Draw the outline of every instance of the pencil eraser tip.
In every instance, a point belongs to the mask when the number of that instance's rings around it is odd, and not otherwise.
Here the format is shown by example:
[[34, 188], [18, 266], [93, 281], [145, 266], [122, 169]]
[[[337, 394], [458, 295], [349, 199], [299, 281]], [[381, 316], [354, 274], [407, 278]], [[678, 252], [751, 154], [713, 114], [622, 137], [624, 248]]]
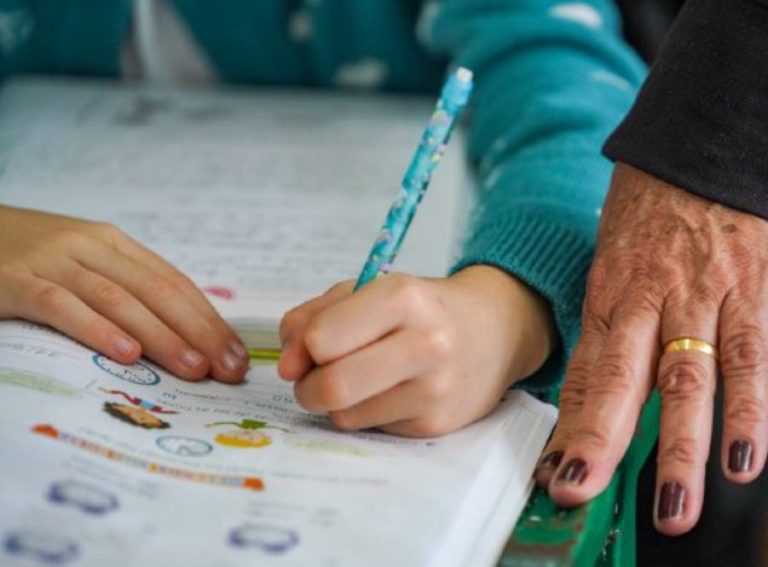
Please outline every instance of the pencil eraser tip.
[[467, 68], [461, 67], [456, 70], [456, 75], [457, 79], [463, 83], [468, 83], [472, 81], [473, 77], [473, 72]]

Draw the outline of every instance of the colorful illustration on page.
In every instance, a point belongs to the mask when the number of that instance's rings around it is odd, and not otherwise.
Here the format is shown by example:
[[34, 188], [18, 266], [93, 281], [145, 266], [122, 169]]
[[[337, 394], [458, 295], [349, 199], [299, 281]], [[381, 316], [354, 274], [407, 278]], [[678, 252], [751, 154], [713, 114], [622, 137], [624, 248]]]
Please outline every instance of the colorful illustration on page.
[[146, 409], [132, 405], [109, 402], [104, 402], [103, 409], [106, 413], [122, 422], [138, 427], [146, 429], [169, 429], [171, 425]]
[[271, 429], [278, 430], [289, 433], [286, 429], [269, 425], [267, 422], [247, 419], [237, 422], [216, 422], [207, 424], [207, 427], [230, 425], [237, 427], [238, 429], [231, 430], [220, 433], [215, 436], [215, 441], [220, 445], [237, 448], [260, 448], [268, 446], [272, 444], [272, 438], [261, 430], [266, 429]]
[[121, 390], [108, 390], [104, 388], [99, 388], [99, 390], [105, 393], [120, 396], [127, 401], [134, 405], [147, 410], [153, 413], [166, 414], [170, 415], [180, 413], [177, 411], [167, 409], [148, 400], [140, 398], [141, 397], [131, 395]]
[[117, 509], [119, 505], [117, 497], [113, 494], [92, 484], [76, 480], [56, 481], [50, 485], [46, 497], [48, 501], [54, 504], [73, 507], [89, 515], [102, 516]]
[[247, 549], [254, 548], [272, 555], [284, 554], [298, 545], [300, 538], [295, 529], [267, 524], [253, 523], [247, 523], [231, 530], [229, 534], [229, 543], [234, 547]]
[[46, 530], [38, 529], [17, 529], [6, 534], [3, 543], [3, 550], [9, 555], [30, 560], [37, 564], [64, 565], [77, 558], [80, 552], [78, 544], [74, 541], [68, 538], [53, 534]]

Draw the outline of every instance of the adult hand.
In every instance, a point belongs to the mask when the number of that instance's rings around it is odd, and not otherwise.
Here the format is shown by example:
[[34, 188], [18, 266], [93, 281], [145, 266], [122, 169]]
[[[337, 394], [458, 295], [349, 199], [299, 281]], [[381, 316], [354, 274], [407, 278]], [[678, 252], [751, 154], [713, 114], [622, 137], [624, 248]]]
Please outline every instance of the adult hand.
[[570, 364], [560, 397], [560, 421], [540, 463], [536, 480], [548, 487], [553, 500], [568, 507], [591, 499], [606, 487], [633, 434], [641, 407], [654, 385], [660, 390], [661, 412], [654, 525], [663, 533], [676, 536], [693, 528], [702, 508], [705, 467], [710, 444], [718, 360], [702, 351], [664, 352], [663, 346], [678, 338], [692, 337], [720, 347], [719, 365], [724, 385], [724, 433], [720, 459], [726, 477], [735, 483], [748, 483], [759, 474], [765, 462], [768, 431], [768, 342], [768, 221], [699, 198], [628, 166], [618, 164], [604, 210], [595, 259], [590, 275], [583, 315], [583, 335]]
[[554, 340], [554, 325], [546, 303], [534, 292], [506, 273], [490, 266], [472, 266], [447, 279], [427, 279], [398, 274], [378, 279], [352, 295], [353, 282], [346, 282], [286, 314], [281, 327], [284, 348], [278, 369], [283, 378], [294, 382], [297, 401], [311, 411], [328, 412], [337, 426], [347, 430], [375, 427], [398, 435], [428, 437], [445, 434], [483, 417], [494, 408], [510, 384], [533, 373], [547, 359]]
[[210, 374], [221, 381], [234, 382], [242, 379], [248, 364], [247, 352], [235, 334], [217, 314], [203, 295], [189, 279], [165, 261], [111, 225], [10, 207], [0, 207], [0, 318], [21, 318], [49, 325], [119, 362], [130, 365], [143, 354], [182, 378], [196, 380]]

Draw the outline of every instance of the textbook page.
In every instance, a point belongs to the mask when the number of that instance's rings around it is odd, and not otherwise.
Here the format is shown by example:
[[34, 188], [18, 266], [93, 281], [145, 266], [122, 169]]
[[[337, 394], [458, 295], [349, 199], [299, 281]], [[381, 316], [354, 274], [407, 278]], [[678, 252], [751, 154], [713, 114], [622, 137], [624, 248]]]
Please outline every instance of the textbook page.
[[[5, 567], [50, 564], [102, 567], [113, 563], [121, 567], [167, 565], [234, 567], [246, 565], [303, 566], [423, 566], [486, 565], [494, 563], [526, 497], [535, 463], [554, 423], [556, 410], [519, 391], [512, 391], [491, 416], [452, 435], [434, 439], [401, 439], [372, 431], [339, 433], [325, 416], [308, 413], [295, 403], [290, 385], [278, 380], [273, 366], [254, 366], [241, 386], [180, 381], [146, 360], [131, 366], [120, 365], [55, 332], [29, 323], [0, 321], [0, 460], [3, 464], [0, 486], [0, 563]], [[513, 505], [514, 513], [490, 542], [486, 533], [500, 503]]]
[[[112, 222], [191, 276], [228, 320], [263, 318], [273, 329], [285, 310], [323, 291], [338, 281], [357, 277], [382, 223], [435, 102], [431, 98], [346, 95], [321, 91], [287, 92], [264, 90], [175, 90], [121, 85], [113, 82], [23, 79], [10, 82], [0, 97], [0, 203]], [[405, 241], [395, 269], [422, 275], [443, 276], [450, 266], [467, 209], [469, 193], [460, 139], [452, 141]]]

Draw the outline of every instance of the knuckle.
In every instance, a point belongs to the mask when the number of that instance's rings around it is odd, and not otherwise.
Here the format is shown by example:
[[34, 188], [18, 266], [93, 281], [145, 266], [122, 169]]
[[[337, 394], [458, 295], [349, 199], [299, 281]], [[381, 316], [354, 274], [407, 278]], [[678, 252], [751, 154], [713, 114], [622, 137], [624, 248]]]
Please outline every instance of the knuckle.
[[93, 292], [96, 299], [99, 303], [101, 305], [108, 308], [113, 308], [121, 306], [127, 301], [128, 297], [127, 293], [118, 286], [110, 282], [101, 282], [94, 287]]
[[628, 398], [635, 399], [638, 384], [635, 384], [632, 377], [621, 377], [617, 376], [602, 380], [593, 379], [586, 390], [590, 398], [595, 399], [603, 399], [604, 401], [613, 400], [621, 398]]
[[699, 309], [703, 308], [714, 311], [719, 311], [722, 300], [724, 294], [723, 287], [717, 280], [716, 274], [712, 274], [710, 278], [709, 285], [704, 285], [698, 288], [693, 295], [692, 301], [697, 305]]
[[451, 355], [454, 351], [456, 343], [453, 333], [446, 330], [436, 330], [426, 334], [424, 338], [424, 352], [429, 359], [444, 360]]
[[172, 283], [168, 279], [158, 276], [151, 281], [150, 286], [153, 295], [160, 301], [166, 301], [178, 296], [180, 294], [180, 290]]
[[677, 437], [659, 447], [657, 459], [657, 465], [681, 464], [691, 466], [698, 464], [702, 460], [697, 449], [697, 444], [695, 439], [688, 437]]
[[327, 289], [327, 291], [322, 295], [331, 296], [335, 296], [345, 294], [351, 291], [354, 284], [353, 280], [346, 280], [341, 282], [336, 283]]
[[394, 304], [398, 305], [408, 312], [423, 313], [429, 308], [429, 297], [425, 289], [417, 279], [403, 276], [400, 276], [393, 280], [393, 300]]
[[296, 327], [300, 320], [301, 320], [301, 316], [298, 310], [298, 308], [294, 308], [284, 314], [280, 324], [280, 336], [285, 337], [290, 330]]
[[60, 230], [57, 234], [57, 240], [70, 250], [81, 250], [85, 249], [91, 245], [91, 239], [80, 231], [70, 228]]
[[600, 377], [590, 383], [590, 388], [595, 387], [604, 387], [625, 389], [631, 386], [631, 381], [635, 373], [633, 368], [626, 355], [622, 353], [610, 352], [603, 355], [597, 363], [593, 376]]
[[43, 312], [50, 313], [54, 313], [60, 311], [64, 305], [68, 296], [68, 292], [64, 289], [54, 285], [46, 285], [35, 292], [34, 302]]
[[124, 237], [123, 231], [113, 224], [106, 222], [95, 222], [91, 224], [91, 229], [94, 235], [101, 239], [110, 243], [114, 243]]
[[196, 289], [196, 287], [190, 278], [184, 274], [180, 272], [174, 268], [164, 279], [179, 290], [187, 288], [192, 289]]
[[326, 360], [327, 345], [326, 334], [318, 324], [311, 322], [307, 327], [304, 338], [304, 344], [312, 360], [319, 363]]
[[652, 288], [644, 288], [630, 295], [625, 302], [627, 311], [633, 316], [644, 320], [649, 319], [655, 319], [659, 317], [662, 309], [662, 301], [660, 301], [660, 295]]
[[766, 365], [766, 342], [764, 332], [757, 326], [745, 327], [723, 339], [721, 364], [724, 374], [756, 374]]
[[567, 373], [567, 380], [563, 387], [569, 384], [574, 386], [579, 385], [583, 385], [591, 374], [593, 369], [592, 361], [582, 356], [576, 356], [569, 362]]
[[596, 449], [605, 450], [609, 448], [611, 444], [611, 438], [607, 431], [600, 430], [594, 427], [588, 427], [579, 429], [573, 433], [573, 441], [581, 445]]
[[325, 371], [322, 375], [317, 377], [317, 396], [319, 401], [323, 407], [338, 410], [344, 408], [348, 405], [349, 395], [349, 391], [344, 380], [337, 374], [331, 371]]
[[735, 399], [729, 400], [726, 404], [724, 415], [725, 422], [736, 427], [743, 426], [755, 426], [765, 423], [768, 413], [768, 408], [764, 400], [753, 396], [743, 395]]
[[586, 374], [582, 375], [578, 374], [569, 374], [562, 387], [559, 396], [559, 404], [561, 409], [561, 413], [570, 413], [579, 411], [584, 406], [587, 394], [587, 389], [585, 381]]
[[675, 403], [689, 400], [698, 396], [703, 392], [710, 393], [713, 389], [714, 381], [708, 376], [709, 372], [702, 364], [691, 359], [683, 359], [672, 362], [663, 369], [658, 378], [658, 387], [663, 403]]
[[361, 428], [357, 420], [352, 412], [348, 411], [333, 411], [335, 412], [330, 412], [329, 417], [338, 429], [346, 431], [351, 431]]
[[422, 387], [427, 401], [432, 404], [445, 400], [448, 396], [451, 389], [449, 380], [442, 378], [436, 378], [429, 380], [425, 380]]

